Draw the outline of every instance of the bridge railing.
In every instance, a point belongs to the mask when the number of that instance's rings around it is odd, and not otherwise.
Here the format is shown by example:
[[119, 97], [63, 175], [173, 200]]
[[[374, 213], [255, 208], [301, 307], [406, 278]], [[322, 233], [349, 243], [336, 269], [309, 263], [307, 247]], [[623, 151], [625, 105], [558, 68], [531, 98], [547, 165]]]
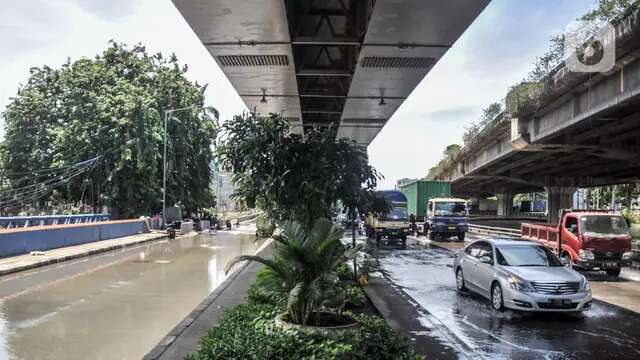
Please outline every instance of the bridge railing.
[[514, 229], [498, 227], [472, 224], [469, 224], [469, 232], [485, 235], [513, 238], [520, 238], [521, 233], [520, 229]]
[[32, 216], [22, 216], [0, 217], [0, 228], [8, 229], [15, 228], [26, 228], [36, 226], [45, 226], [70, 224], [91, 223], [106, 221], [111, 220], [111, 215], [107, 214], [74, 214], [72, 215], [54, 215]]

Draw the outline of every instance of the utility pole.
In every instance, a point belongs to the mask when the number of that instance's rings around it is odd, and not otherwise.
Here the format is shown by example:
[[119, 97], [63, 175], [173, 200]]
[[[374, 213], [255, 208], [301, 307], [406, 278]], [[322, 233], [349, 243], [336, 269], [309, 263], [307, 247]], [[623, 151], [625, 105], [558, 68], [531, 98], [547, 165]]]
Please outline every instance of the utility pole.
[[167, 160], [166, 162], [167, 150], [167, 126], [168, 118], [171, 110], [164, 110], [164, 127], [163, 150], [163, 175], [162, 198], [162, 228], [166, 228], [166, 166]]

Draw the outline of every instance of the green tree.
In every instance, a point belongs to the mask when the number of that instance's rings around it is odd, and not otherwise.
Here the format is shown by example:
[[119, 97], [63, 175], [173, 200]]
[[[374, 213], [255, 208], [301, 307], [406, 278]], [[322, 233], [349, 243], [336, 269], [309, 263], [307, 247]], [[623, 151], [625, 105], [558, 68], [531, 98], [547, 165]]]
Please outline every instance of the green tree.
[[212, 206], [215, 198], [211, 187], [213, 154], [212, 146], [216, 136], [215, 111], [203, 109], [205, 87], [185, 79], [186, 66], [180, 66], [174, 54], [166, 59], [159, 53], [150, 56], [141, 44], [132, 48], [111, 41], [109, 47], [93, 59], [83, 58], [73, 62], [69, 60], [56, 70], [46, 66], [32, 68], [27, 82], [10, 102], [5, 111], [5, 138], [0, 147], [0, 154], [5, 172], [25, 174], [27, 176], [8, 178], [9, 186], [14, 189], [40, 183], [47, 179], [34, 174], [40, 169], [65, 167], [95, 157], [100, 157], [88, 174], [76, 177], [37, 198], [42, 205], [45, 201], [78, 202], [93, 198], [93, 205], [104, 204], [110, 206], [116, 216], [127, 217], [161, 211], [163, 125], [164, 109], [190, 107], [195, 109], [174, 114], [168, 125], [168, 138], [167, 205], [181, 204], [188, 213]]
[[596, 0], [597, 6], [595, 9], [591, 10], [585, 14], [580, 18], [583, 20], [593, 20], [610, 21], [615, 18], [623, 14], [626, 10], [632, 6], [636, 6], [639, 2], [638, 0]]
[[340, 200], [349, 208], [361, 201], [366, 192], [374, 190], [380, 175], [369, 165], [366, 150], [347, 139], [335, 139], [335, 132], [317, 128], [307, 128], [304, 136], [290, 133], [288, 121], [276, 115], [265, 118], [249, 114], [235, 117], [221, 125], [221, 138], [218, 151], [222, 168], [233, 173], [232, 180], [235, 186], [233, 198], [249, 207], [260, 207], [274, 221], [296, 220], [310, 228], [317, 218], [330, 218], [332, 205]]

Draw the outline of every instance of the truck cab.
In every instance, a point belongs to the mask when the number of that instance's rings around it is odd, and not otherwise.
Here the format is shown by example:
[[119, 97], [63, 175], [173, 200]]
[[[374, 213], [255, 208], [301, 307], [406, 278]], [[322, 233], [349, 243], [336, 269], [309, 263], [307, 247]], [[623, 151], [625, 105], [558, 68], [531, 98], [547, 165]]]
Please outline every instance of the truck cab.
[[524, 240], [536, 241], [552, 249], [558, 253], [564, 263], [582, 270], [595, 270], [604, 271], [609, 275], [616, 276], [620, 274], [622, 267], [630, 265], [632, 256], [631, 247], [632, 236], [624, 218], [618, 214], [602, 211], [579, 211], [566, 209], [561, 212], [558, 224], [544, 224], [522, 223], [521, 228], [521, 233]]
[[377, 215], [373, 214], [369, 214], [367, 219], [366, 230], [368, 236], [375, 238], [377, 246], [384, 240], [391, 241], [393, 240], [401, 242], [403, 247], [406, 247], [406, 239], [410, 229], [409, 217], [407, 210], [407, 200], [405, 196], [401, 191], [394, 190], [381, 191], [382, 195], [392, 204], [391, 210], [386, 213]]
[[433, 240], [438, 236], [445, 237], [456, 236], [460, 241], [464, 241], [466, 232], [468, 229], [468, 217], [467, 200], [456, 198], [432, 198], [427, 202], [426, 227], [430, 239]]
[[599, 212], [566, 212], [561, 219], [561, 231], [562, 249], [561, 256], [566, 263], [571, 262], [575, 267], [586, 270], [604, 270], [610, 275], [619, 275], [622, 267], [630, 265], [631, 253], [631, 235], [625, 220], [621, 215]]

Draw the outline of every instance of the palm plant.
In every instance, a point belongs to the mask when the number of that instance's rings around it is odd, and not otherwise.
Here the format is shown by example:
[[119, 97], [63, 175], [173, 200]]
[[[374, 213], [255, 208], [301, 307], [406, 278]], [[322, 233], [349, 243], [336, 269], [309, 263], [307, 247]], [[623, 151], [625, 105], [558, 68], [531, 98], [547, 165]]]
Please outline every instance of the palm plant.
[[273, 238], [276, 241], [272, 259], [267, 259], [257, 256], [245, 255], [234, 258], [227, 266], [227, 270], [240, 261], [257, 261], [268, 267], [275, 278], [282, 283], [282, 288], [286, 293], [286, 298], [288, 321], [293, 323], [306, 325], [312, 322], [320, 309], [333, 302], [340, 292], [337, 286], [338, 280], [336, 272], [336, 267], [347, 259], [354, 257], [360, 247], [347, 249], [340, 240], [344, 231], [326, 219], [317, 219], [311, 229], [307, 229], [298, 222], [293, 221], [284, 223], [281, 233]]

